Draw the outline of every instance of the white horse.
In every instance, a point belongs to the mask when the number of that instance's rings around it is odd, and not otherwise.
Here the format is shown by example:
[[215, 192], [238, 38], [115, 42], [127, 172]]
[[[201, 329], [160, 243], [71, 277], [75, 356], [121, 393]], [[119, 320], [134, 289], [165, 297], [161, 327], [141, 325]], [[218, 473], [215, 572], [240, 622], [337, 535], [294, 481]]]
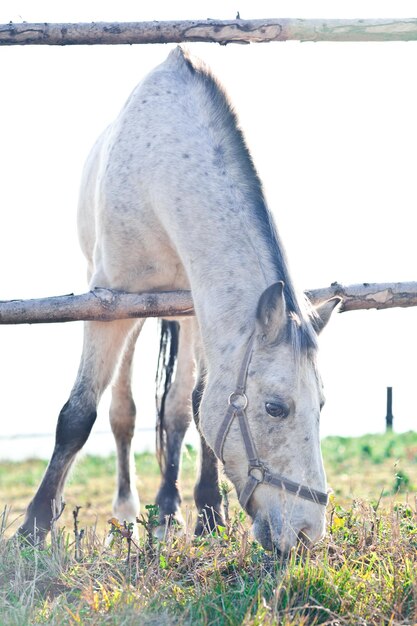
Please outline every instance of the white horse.
[[[234, 485], [241, 503], [254, 521], [254, 534], [265, 548], [288, 552], [300, 539], [314, 543], [323, 536], [325, 525], [326, 483], [319, 442], [319, 416], [323, 402], [322, 387], [316, 365], [316, 337], [340, 299], [331, 299], [315, 311], [295, 295], [284, 254], [263, 195], [262, 187], [234, 113], [223, 90], [206, 68], [192, 60], [178, 47], [136, 87], [115, 122], [102, 134], [89, 156], [83, 174], [78, 217], [81, 246], [87, 259], [90, 288], [103, 287], [129, 292], [191, 289], [197, 317], [181, 320], [177, 381], [165, 397], [165, 417], [161, 426], [165, 474], [158, 497], [162, 515], [178, 515], [179, 497], [176, 484], [182, 438], [189, 422], [189, 396], [193, 382], [191, 359], [197, 359], [197, 384], [192, 398], [203, 439], [202, 469], [195, 494], [199, 512], [204, 512], [208, 527], [221, 519], [216, 456], [223, 460], [225, 473]], [[104, 390], [113, 379], [110, 419], [118, 451], [118, 484], [113, 513], [122, 520], [135, 521], [139, 502], [132, 482], [130, 445], [134, 427], [135, 411], [130, 384], [133, 350], [144, 320], [127, 320], [85, 323], [84, 342], [80, 366], [70, 397], [59, 414], [54, 452], [37, 492], [29, 506], [20, 532], [33, 539], [34, 533], [42, 538], [50, 529], [53, 502], [59, 502], [70, 466], [89, 435], [96, 417], [96, 407]]]

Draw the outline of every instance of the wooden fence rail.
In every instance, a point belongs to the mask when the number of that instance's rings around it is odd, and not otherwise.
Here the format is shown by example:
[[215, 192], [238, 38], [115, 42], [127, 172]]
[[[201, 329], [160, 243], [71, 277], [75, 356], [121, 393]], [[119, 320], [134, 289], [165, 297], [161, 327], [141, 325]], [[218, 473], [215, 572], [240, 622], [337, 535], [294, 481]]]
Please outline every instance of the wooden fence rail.
[[[100, 288], [81, 295], [68, 295], [37, 299], [0, 301], [0, 324], [12, 324], [66, 322], [84, 320], [108, 321], [138, 317], [171, 317], [195, 314], [190, 291], [142, 293], [135, 294]], [[409, 307], [417, 305], [417, 282], [405, 282], [401, 283], [363, 283], [355, 285], [345, 286], [335, 283], [326, 288], [309, 290], [305, 293], [311, 301], [316, 304], [336, 295], [344, 298], [340, 310], [347, 311], [370, 309], [383, 309], [397, 307]]]
[[220, 44], [283, 41], [293, 40], [306, 41], [358, 42], [363, 41], [406, 41], [417, 40], [417, 18], [393, 19], [307, 19], [285, 18], [286, 19], [223, 20], [163, 21], [141, 22], [46, 23], [10, 23], [0, 25], [0, 46], [21, 45], [76, 45], [174, 43], [187, 42], [215, 42]]

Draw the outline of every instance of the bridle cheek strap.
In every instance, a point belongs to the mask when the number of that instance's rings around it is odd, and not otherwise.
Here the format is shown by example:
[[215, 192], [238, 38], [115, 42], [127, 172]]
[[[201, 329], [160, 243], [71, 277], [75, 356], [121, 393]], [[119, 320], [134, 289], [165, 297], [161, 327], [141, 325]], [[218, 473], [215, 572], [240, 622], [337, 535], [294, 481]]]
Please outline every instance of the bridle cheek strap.
[[214, 445], [214, 452], [224, 465], [223, 452], [225, 441], [233, 420], [237, 417], [248, 461], [248, 480], [239, 494], [239, 501], [243, 509], [247, 510], [248, 503], [256, 488], [260, 484], [269, 484], [287, 491], [294, 495], [324, 506], [328, 505], [328, 494], [293, 481], [278, 474], [272, 474], [260, 459], [250, 429], [246, 413], [248, 401], [245, 391], [248, 370], [253, 351], [254, 333], [249, 340], [239, 374], [236, 390], [229, 397], [229, 405], [225, 416], [220, 426]]

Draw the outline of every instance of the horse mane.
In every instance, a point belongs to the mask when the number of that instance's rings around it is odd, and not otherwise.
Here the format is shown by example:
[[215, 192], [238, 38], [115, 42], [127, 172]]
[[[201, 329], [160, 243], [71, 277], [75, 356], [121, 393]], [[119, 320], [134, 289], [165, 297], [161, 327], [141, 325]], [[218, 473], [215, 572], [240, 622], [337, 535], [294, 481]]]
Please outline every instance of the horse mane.
[[207, 66], [199, 59], [191, 57], [187, 50], [179, 45], [171, 54], [175, 56], [178, 61], [182, 61], [193, 77], [203, 85], [214, 114], [214, 119], [227, 130], [227, 142], [223, 142], [222, 148], [231, 150], [233, 159], [237, 163], [245, 181], [247, 181], [245, 192], [253, 209], [252, 216], [266, 245], [278, 279], [284, 281], [284, 294], [290, 320], [289, 331], [289, 340], [292, 344], [295, 352], [300, 354], [317, 345], [317, 339], [313, 324], [315, 312], [310, 303], [304, 295], [298, 296], [289, 272], [286, 255], [265, 197], [262, 184], [254, 164], [236, 113], [222, 85]]

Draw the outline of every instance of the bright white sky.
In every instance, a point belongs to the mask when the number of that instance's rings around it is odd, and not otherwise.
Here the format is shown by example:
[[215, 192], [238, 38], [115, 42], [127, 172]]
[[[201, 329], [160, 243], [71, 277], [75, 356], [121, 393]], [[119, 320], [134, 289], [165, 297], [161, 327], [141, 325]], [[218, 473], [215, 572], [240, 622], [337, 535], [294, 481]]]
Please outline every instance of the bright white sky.
[[[322, 287], [336, 280], [343, 283], [415, 280], [416, 255], [415, 246], [417, 112], [417, 43], [291, 43], [222, 46], [198, 43], [189, 47], [210, 65], [223, 82], [235, 104], [289, 257], [293, 275], [300, 288]], [[148, 45], [144, 46], [40, 47], [1, 47], [0, 152], [1, 207], [0, 218], [0, 300], [86, 292], [84, 261], [78, 247], [75, 219], [80, 172], [89, 149], [103, 128], [114, 118], [135, 85], [146, 72], [164, 59], [172, 45]], [[416, 428], [415, 394], [416, 310], [389, 311], [348, 313], [335, 317], [321, 340], [321, 370], [328, 400], [322, 416], [322, 434], [354, 435], [384, 429], [386, 385], [393, 385], [395, 426], [398, 431]], [[1, 434], [54, 432], [56, 417], [70, 390], [78, 365], [82, 336], [82, 323], [64, 325], [0, 327]], [[129, 0], [58, 3], [51, 0], [1, 0], [0, 21], [75, 21], [234, 18], [238, 9], [242, 18], [285, 17], [415, 17], [415, 1], [314, 0], [268, 1], [229, 0], [138, 3]], [[136, 398], [142, 427], [154, 427], [152, 331], [142, 338], [136, 368]], [[95, 430], [108, 429], [105, 401]], [[38, 439], [25, 451], [40, 454]], [[0, 454], [10, 454], [9, 445]]]

